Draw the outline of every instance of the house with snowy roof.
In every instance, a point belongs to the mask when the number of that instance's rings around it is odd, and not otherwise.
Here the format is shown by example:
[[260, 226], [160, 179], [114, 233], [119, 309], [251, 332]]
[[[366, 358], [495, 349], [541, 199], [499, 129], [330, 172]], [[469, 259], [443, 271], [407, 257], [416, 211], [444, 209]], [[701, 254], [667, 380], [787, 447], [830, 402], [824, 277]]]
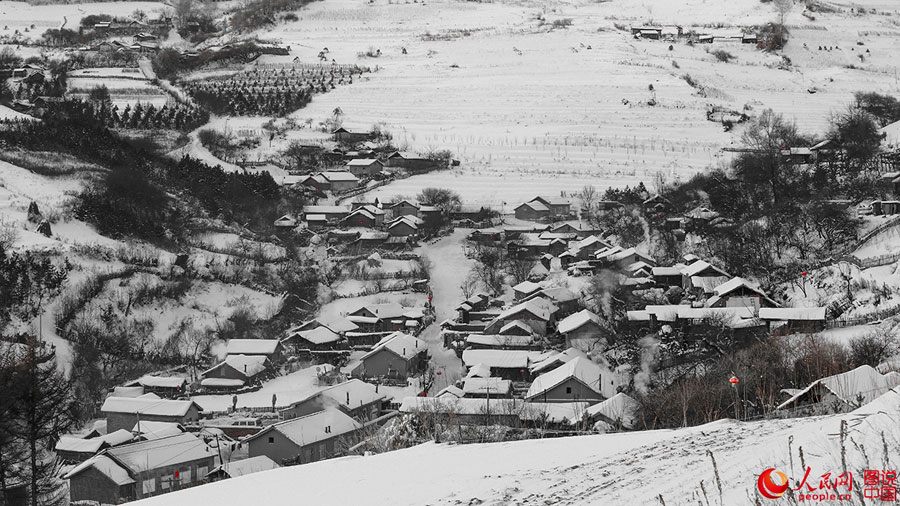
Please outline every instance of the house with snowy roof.
[[524, 281], [514, 286], [513, 287], [514, 297], [516, 301], [522, 300], [531, 295], [537, 292], [542, 289], [542, 284], [536, 283], [529, 281]]
[[326, 326], [322, 325], [311, 329], [292, 331], [289, 336], [282, 341], [288, 344], [296, 350], [322, 351], [335, 349], [345, 340], [342, 336]]
[[279, 362], [283, 356], [283, 347], [279, 339], [230, 339], [226, 344], [226, 355], [234, 355], [263, 356], [267, 358], [273, 363]]
[[465, 349], [462, 355], [463, 364], [471, 370], [477, 367], [483, 376], [485, 370], [489, 372], [490, 377], [498, 377], [515, 381], [526, 381], [530, 376], [529, 367], [533, 362], [543, 360], [546, 354], [536, 351], [480, 349]]
[[349, 190], [357, 187], [360, 183], [359, 178], [350, 172], [346, 171], [327, 171], [321, 173], [321, 177], [328, 183], [328, 188], [333, 192], [339, 192]]
[[826, 377], [815, 381], [805, 388], [796, 392], [788, 400], [777, 406], [776, 410], [790, 409], [805, 406], [821, 406], [830, 411], [834, 406], [839, 406], [846, 412], [868, 403], [892, 389], [900, 388], [900, 373], [895, 371], [885, 374], [880, 373], [874, 368], [868, 365], [862, 365], [850, 371]]
[[322, 216], [326, 222], [338, 222], [346, 217], [350, 213], [350, 209], [344, 206], [322, 205], [310, 205], [303, 208], [303, 213], [304, 219], [309, 222], [309, 216]]
[[478, 349], [495, 349], [518, 350], [539, 350], [542, 345], [533, 335], [497, 334], [484, 334], [472, 333], [467, 336], [465, 341], [467, 348]]
[[420, 227], [423, 223], [421, 219], [411, 216], [402, 216], [391, 221], [386, 225], [388, 234], [393, 237], [406, 237], [418, 235]]
[[570, 348], [558, 353], [551, 353], [541, 360], [534, 362], [530, 365], [531, 374], [535, 376], [548, 372], [561, 366], [576, 358], [588, 358], [585, 352], [575, 348]]
[[558, 324], [557, 330], [565, 339], [566, 348], [575, 348], [585, 352], [605, 350], [610, 343], [612, 336], [605, 328], [597, 315], [586, 309], [584, 309], [561, 320]]
[[348, 314], [346, 319], [356, 325], [362, 332], [386, 332], [410, 329], [414, 329], [422, 324], [425, 316], [423, 309], [402, 306], [397, 303], [384, 303], [380, 304], [368, 304]]
[[442, 162], [439, 160], [432, 159], [409, 152], [402, 151], [398, 151], [389, 155], [386, 162], [386, 167], [401, 168], [413, 173], [418, 172], [427, 171], [435, 168], [439, 168]]
[[533, 332], [542, 336], [547, 334], [548, 324], [555, 321], [555, 316], [559, 308], [546, 298], [534, 298], [515, 305], [503, 311], [492, 320], [484, 329], [484, 334], [491, 334], [498, 333], [504, 326], [514, 321], [520, 321], [530, 326]]
[[187, 387], [188, 383], [186, 378], [177, 376], [144, 375], [138, 379], [125, 385], [126, 386], [142, 386], [144, 392], [151, 392], [163, 397], [177, 397], [183, 395], [187, 392]]
[[109, 448], [80, 464], [63, 476], [69, 483], [69, 497], [71, 501], [93, 501], [103, 504], [118, 504], [166, 493], [205, 482], [207, 473], [213, 467], [215, 452], [197, 437], [189, 433], [183, 433], [178, 435]]
[[285, 420], [304, 416], [330, 408], [338, 408], [349, 416], [361, 422], [373, 420], [379, 416], [386, 399], [384, 394], [378, 392], [375, 386], [355, 378], [347, 381], [326, 387], [312, 392], [307, 396], [278, 411], [280, 418]]
[[100, 410], [106, 419], [107, 434], [122, 429], [130, 431], [138, 421], [155, 421], [176, 423], [186, 425], [199, 421], [199, 415], [202, 410], [199, 405], [189, 400], [174, 400], [139, 397], [134, 398], [110, 396], [106, 398]]
[[521, 204], [513, 209], [514, 211], [516, 219], [530, 221], [537, 221], [549, 218], [550, 214], [550, 210], [548, 206], [541, 202], [535, 201], [530, 201]]
[[759, 319], [767, 323], [771, 332], [776, 332], [781, 335], [786, 335], [796, 333], [812, 333], [824, 331], [826, 327], [826, 307], [796, 308], [772, 308], [764, 307], [759, 309]]
[[376, 159], [362, 158], [357, 158], [347, 161], [344, 167], [344, 170], [351, 173], [358, 178], [368, 177], [370, 178], [378, 176], [384, 169], [384, 164], [380, 161]]
[[282, 467], [265, 455], [261, 455], [255, 457], [234, 461], [228, 462], [215, 467], [206, 476], [207, 480], [212, 481], [238, 477], [279, 468]]
[[428, 357], [426, 344], [411, 335], [399, 332], [395, 332], [381, 340], [375, 347], [360, 358], [359, 365], [351, 372], [354, 377], [372, 377], [405, 378], [415, 375], [423, 371], [427, 365]]
[[298, 223], [296, 219], [288, 215], [284, 215], [274, 221], [274, 227], [281, 229], [288, 228], [288, 229], [296, 227]]
[[257, 355], [228, 355], [224, 361], [201, 373], [201, 386], [215, 389], [239, 388], [260, 380], [270, 371], [271, 363], [265, 356]]
[[780, 305], [763, 292], [758, 285], [740, 277], [735, 277], [730, 280], [716, 287], [713, 294], [706, 302], [706, 307], [753, 307], [757, 312], [761, 307], [774, 308], [780, 307]]
[[304, 464], [318, 461], [341, 455], [358, 441], [358, 431], [362, 428], [361, 424], [340, 410], [333, 408], [276, 423], [245, 439], [249, 449], [249, 457], [265, 456], [282, 465]]
[[703, 260], [697, 259], [689, 263], [682, 271], [682, 288], [688, 292], [697, 292], [700, 294], [712, 294], [715, 287], [730, 279], [730, 275], [723, 270]]
[[597, 364], [585, 358], [578, 357], [563, 365], [541, 375], [534, 379], [525, 397], [526, 401], [545, 402], [572, 402], [576, 401], [594, 403], [599, 402], [607, 398], [603, 393], [603, 386], [611, 381], [611, 373], [605, 371]]
[[549, 217], [554, 218], [560, 218], [571, 214], [571, 201], [567, 198], [556, 196], [537, 196], [530, 202], [539, 202], [545, 205], [549, 211]]
[[378, 213], [366, 207], [362, 207], [354, 210], [343, 219], [341, 221], [341, 225], [348, 227], [379, 228], [384, 224], [384, 212]]
[[70, 463], [78, 463], [83, 462], [105, 449], [130, 442], [135, 439], [132, 432], [124, 429], [120, 429], [111, 433], [90, 438], [84, 438], [76, 436], [66, 435], [60, 437], [55, 446], [54, 450], [58, 457], [65, 462]]
[[616, 394], [612, 397], [592, 406], [587, 409], [587, 415], [594, 424], [593, 426], [594, 430], [605, 432], [626, 429], [634, 429], [637, 425], [640, 404], [637, 400], [621, 392]]
[[486, 397], [495, 398], [510, 397], [513, 390], [511, 381], [498, 377], [489, 377], [485, 378], [477, 377], [468, 377], [463, 380], [463, 385], [462, 389], [465, 398], [471, 398]]

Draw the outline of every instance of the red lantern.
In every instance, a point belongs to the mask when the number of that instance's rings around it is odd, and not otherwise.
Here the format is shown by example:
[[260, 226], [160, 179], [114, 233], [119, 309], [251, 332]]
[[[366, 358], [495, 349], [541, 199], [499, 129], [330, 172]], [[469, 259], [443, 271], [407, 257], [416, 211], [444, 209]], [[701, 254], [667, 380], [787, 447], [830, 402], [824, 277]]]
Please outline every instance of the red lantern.
[[805, 276], [803, 277], [807, 276], [807, 272], [803, 272], [802, 271], [801, 276]]
[[437, 370], [436, 375], [440, 376], [438, 375], [441, 375], [441, 373], [442, 372], [438, 371]]
[[739, 379], [735, 376], [732, 376], [729, 381], [732, 385], [736, 385], [739, 383]]

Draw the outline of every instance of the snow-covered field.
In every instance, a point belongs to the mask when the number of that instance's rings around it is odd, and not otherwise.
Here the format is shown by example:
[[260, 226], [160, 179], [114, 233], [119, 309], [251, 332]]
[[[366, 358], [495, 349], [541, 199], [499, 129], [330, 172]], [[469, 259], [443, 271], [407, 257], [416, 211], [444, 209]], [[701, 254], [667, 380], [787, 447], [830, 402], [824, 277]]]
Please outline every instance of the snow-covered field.
[[[263, 56], [260, 63], [312, 61], [323, 47], [337, 63], [357, 63], [378, 70], [351, 84], [314, 97], [311, 104], [293, 115], [301, 122], [309, 117], [316, 126], [340, 106], [346, 124], [364, 127], [383, 122], [399, 147], [420, 152], [449, 148], [462, 163], [460, 170], [408, 178], [379, 189], [376, 196], [413, 195], [426, 186], [445, 186], [459, 191], [471, 204], [513, 205], [537, 193], [575, 192], [586, 184], [603, 187], [682, 178], [730, 159], [720, 148], [734, 144], [740, 128], [731, 133], [706, 118], [710, 107], [717, 106], [752, 115], [769, 106], [798, 123], [802, 131], [822, 135], [831, 114], [849, 102], [854, 91], [889, 91], [897, 88], [894, 53], [900, 34], [894, 16], [897, 8], [877, 2], [837, 3], [841, 12], [805, 17], [799, 4], [785, 18], [793, 36], [784, 53], [792, 62], [788, 66], [779, 55], [762, 52], [749, 44], [688, 44], [633, 39], [626, 27], [645, 23], [676, 24], [697, 32], [730, 33], [778, 19], [773, 5], [756, 0], [671, 2], [615, 0], [604, 2], [504, 2], [482, 3], [441, 0], [425, 3], [400, 3], [391, 1], [329, 0], [312, 4], [298, 12], [300, 19], [265, 31], [264, 36], [291, 46], [291, 56]], [[231, 128], [259, 129], [264, 118], [232, 118]], [[321, 133], [302, 128], [288, 136], [321, 142]], [[709, 52], [721, 48], [736, 56], [731, 63], [721, 63]], [[865, 15], [849, 14], [853, 5], [879, 9]], [[571, 27], [551, 29], [552, 21], [571, 19]], [[357, 55], [371, 48], [382, 51], [378, 59]], [[273, 152], [281, 146], [277, 143], [260, 151]], [[688, 85], [687, 74], [698, 87]], [[224, 128], [220, 119], [213, 126]]]
[[[304, 502], [321, 505], [367, 504], [392, 506], [482, 504], [551, 505], [720, 504], [729, 505], [761, 504], [769, 502], [756, 491], [759, 473], [773, 466], [789, 476], [793, 485], [804, 477], [801, 461], [810, 468], [809, 484], [818, 489], [822, 474], [831, 473], [832, 480], [842, 473], [842, 448], [839, 437], [842, 420], [848, 423], [848, 439], [845, 443], [847, 467], [856, 482], [853, 487], [854, 505], [860, 498], [864, 469], [892, 469], [900, 454], [900, 394], [892, 392], [847, 415], [751, 422], [721, 421], [688, 429], [636, 432], [503, 443], [453, 446], [432, 443], [371, 457], [348, 457], [264, 472], [164, 495], [135, 503], [152, 506], [210, 503], [222, 505], [268, 504], [274, 506], [296, 504], [298, 490], [302, 490]], [[808, 501], [812, 504], [833, 504], [833, 501]], [[786, 499], [772, 504], [787, 504]]]

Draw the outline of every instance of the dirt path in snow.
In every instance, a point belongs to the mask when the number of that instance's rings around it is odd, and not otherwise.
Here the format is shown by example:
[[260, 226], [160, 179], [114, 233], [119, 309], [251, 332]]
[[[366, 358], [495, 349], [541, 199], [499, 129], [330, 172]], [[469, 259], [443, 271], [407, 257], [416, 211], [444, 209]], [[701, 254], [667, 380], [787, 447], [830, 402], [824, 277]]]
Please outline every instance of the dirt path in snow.
[[441, 373], [436, 378], [430, 394], [436, 393], [441, 389], [454, 382], [463, 375], [462, 362], [454, 352], [443, 347], [440, 323], [455, 314], [454, 308], [463, 299], [459, 284], [473, 266], [471, 260], [465, 257], [462, 243], [469, 231], [465, 229], [457, 229], [451, 234], [432, 244], [423, 244], [415, 252], [431, 261], [431, 286], [436, 317], [435, 323], [425, 329], [419, 337], [427, 342], [436, 370]]

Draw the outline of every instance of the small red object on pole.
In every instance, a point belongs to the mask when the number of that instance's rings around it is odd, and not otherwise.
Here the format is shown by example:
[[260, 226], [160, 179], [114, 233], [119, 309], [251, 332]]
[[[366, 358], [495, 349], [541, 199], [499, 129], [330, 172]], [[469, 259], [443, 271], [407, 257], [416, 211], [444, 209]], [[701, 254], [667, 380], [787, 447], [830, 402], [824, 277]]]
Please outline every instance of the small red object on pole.
[[732, 385], [736, 385], [739, 383], [739, 379], [735, 376], [732, 376], [729, 381]]

